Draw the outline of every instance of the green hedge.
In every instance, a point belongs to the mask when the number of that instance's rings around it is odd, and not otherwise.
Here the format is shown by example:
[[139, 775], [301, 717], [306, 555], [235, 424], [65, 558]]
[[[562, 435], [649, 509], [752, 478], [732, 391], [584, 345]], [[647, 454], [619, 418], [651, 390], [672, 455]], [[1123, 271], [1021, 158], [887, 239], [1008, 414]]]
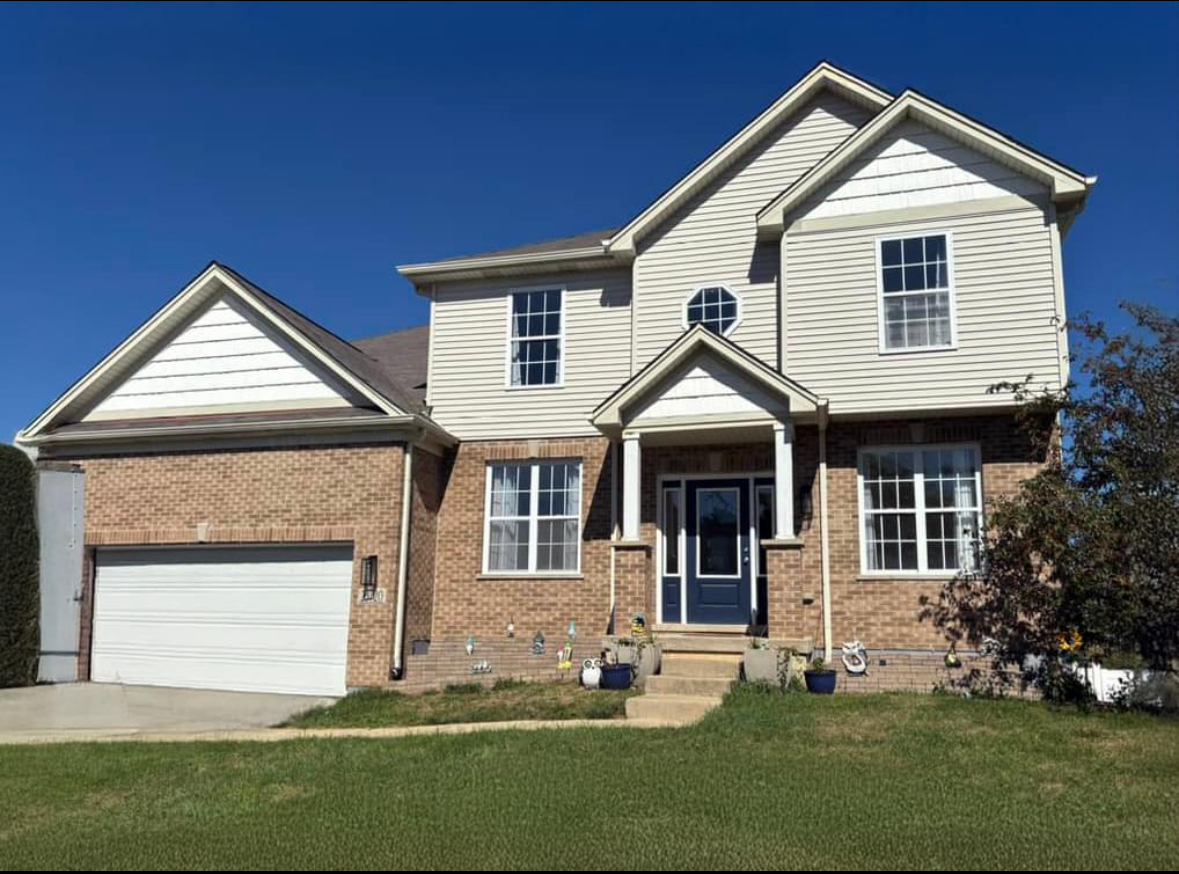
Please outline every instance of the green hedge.
[[34, 465], [24, 453], [12, 446], [0, 445], [0, 687], [28, 686], [36, 681], [39, 647], [39, 546], [36, 522]]

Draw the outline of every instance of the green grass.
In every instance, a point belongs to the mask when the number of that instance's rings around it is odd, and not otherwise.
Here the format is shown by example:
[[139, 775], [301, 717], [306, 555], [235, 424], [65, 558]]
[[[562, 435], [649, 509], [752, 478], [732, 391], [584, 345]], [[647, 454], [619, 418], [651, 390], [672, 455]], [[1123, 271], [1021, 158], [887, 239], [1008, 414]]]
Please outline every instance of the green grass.
[[545, 732], [501, 732], [394, 740], [305, 740], [268, 744], [105, 744], [0, 748], [0, 868], [619, 868], [959, 868], [1171, 868], [1179, 849], [1179, 722], [1137, 714], [1086, 714], [1018, 701], [963, 700], [936, 696], [786, 696], [739, 692], [700, 725], [684, 730], [583, 729]]
[[500, 679], [491, 689], [475, 684], [453, 685], [442, 691], [408, 695], [393, 691], [369, 690], [350, 695], [330, 706], [309, 711], [290, 720], [286, 725], [299, 728], [322, 728], [403, 726], [522, 720], [613, 719], [624, 718], [627, 693], [602, 691], [590, 692], [572, 683], [530, 683]]

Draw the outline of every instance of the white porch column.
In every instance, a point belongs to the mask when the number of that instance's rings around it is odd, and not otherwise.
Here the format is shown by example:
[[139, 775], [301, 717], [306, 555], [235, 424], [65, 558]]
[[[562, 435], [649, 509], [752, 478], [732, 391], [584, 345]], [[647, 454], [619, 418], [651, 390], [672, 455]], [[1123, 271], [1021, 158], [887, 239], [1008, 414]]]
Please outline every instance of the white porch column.
[[778, 540], [789, 540], [795, 538], [793, 498], [793, 424], [788, 420], [774, 423], [773, 432], [775, 467], [775, 524], [774, 537]]
[[636, 542], [640, 537], [641, 478], [641, 446], [638, 434], [623, 434], [623, 508], [622, 539]]

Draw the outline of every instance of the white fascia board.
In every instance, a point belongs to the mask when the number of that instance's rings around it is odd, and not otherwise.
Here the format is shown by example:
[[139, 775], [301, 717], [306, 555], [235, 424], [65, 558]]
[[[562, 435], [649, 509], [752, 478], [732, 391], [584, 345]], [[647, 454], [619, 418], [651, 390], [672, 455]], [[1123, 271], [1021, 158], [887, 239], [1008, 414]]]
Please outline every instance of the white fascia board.
[[377, 407], [390, 416], [404, 416], [408, 413], [390, 401], [334, 359], [324, 353], [301, 333], [281, 319], [276, 318], [265, 304], [223, 271], [218, 270], [218, 277], [225, 285], [269, 323], [275, 327], [310, 356], [334, 374], [342, 381], [373, 402]]
[[277, 317], [260, 301], [217, 264], [212, 263], [174, 297], [56, 400], [27, 427], [17, 434], [18, 443], [29, 444], [53, 422], [58, 415], [77, 401], [107, 373], [145, 343], [165, 325], [172, 316], [194, 298], [206, 292], [211, 282], [216, 280], [311, 357], [390, 416], [405, 416], [406, 412], [381, 395], [333, 359], [323, 353], [303, 335]]
[[622, 411], [639, 400], [679, 366], [701, 351], [707, 351], [773, 392], [788, 397], [792, 412], [816, 412], [826, 404], [825, 400], [749, 355], [730, 342], [723, 340], [701, 326], [696, 326], [683, 335], [636, 376], [595, 409], [590, 417], [590, 422], [600, 430], [615, 430], [622, 426]]
[[124, 358], [190, 299], [202, 291], [214, 275], [220, 272], [215, 264], [210, 264], [207, 268], [88, 372], [61, 395], [28, 426], [18, 434], [18, 441], [27, 443], [39, 434], [52, 422], [59, 413], [68, 407], [109, 370]]
[[1053, 201], [1083, 199], [1096, 181], [1096, 177], [1083, 175], [1014, 141], [1002, 134], [916, 92], [906, 91], [875, 118], [861, 128], [760, 211], [757, 216], [758, 234], [764, 237], [781, 233], [785, 226], [785, 216], [834, 178], [835, 174], [908, 116], [937, 129], [947, 130], [959, 136], [968, 145], [992, 150], [1017, 169], [1050, 187]]
[[550, 252], [501, 256], [491, 256], [404, 265], [396, 267], [399, 274], [413, 283], [419, 294], [428, 295], [430, 291], [422, 285], [434, 281], [451, 281], [465, 278], [468, 274], [473, 278], [515, 268], [552, 265], [568, 267], [570, 262], [593, 262], [596, 267], [612, 266], [612, 262], [626, 263], [623, 259], [613, 256], [607, 256], [603, 245]]
[[732, 161], [767, 130], [780, 123], [822, 87], [829, 86], [877, 109], [885, 107], [892, 99], [891, 95], [826, 62], [821, 62], [758, 116], [638, 215], [606, 242], [607, 251], [633, 254], [638, 237], [653, 224], [657, 223], [679, 204], [711, 179], [714, 173]]

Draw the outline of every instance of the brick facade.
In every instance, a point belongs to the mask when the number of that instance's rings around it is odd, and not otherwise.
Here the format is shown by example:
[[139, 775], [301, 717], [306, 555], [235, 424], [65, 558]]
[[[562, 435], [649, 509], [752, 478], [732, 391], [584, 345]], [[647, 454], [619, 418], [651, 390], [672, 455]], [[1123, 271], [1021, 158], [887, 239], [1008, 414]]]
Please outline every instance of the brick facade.
[[[85, 470], [85, 574], [79, 677], [89, 677], [89, 649], [93, 595], [89, 580], [95, 546], [218, 543], [303, 543], [348, 542], [354, 545], [353, 595], [350, 622], [347, 684], [353, 686], [388, 684], [392, 648], [404, 448], [402, 444], [353, 446], [282, 448], [74, 458]], [[381, 586], [388, 595], [383, 603], [358, 603], [361, 559], [368, 554], [378, 556]]]
[[[541, 630], [549, 641], [561, 639], [571, 618], [583, 632], [599, 634], [609, 626], [610, 522], [610, 462], [606, 440], [578, 440], [469, 443], [460, 446], [440, 515], [433, 637], [435, 644], [464, 639], [470, 634], [493, 642], [501, 639], [510, 618], [522, 638]], [[868, 648], [933, 654], [927, 664], [936, 666], [948, 643], [941, 631], [920, 619], [922, 595], [936, 596], [946, 577], [867, 579], [861, 574], [857, 471], [857, 450], [862, 446], [972, 442], [981, 446], [984, 499], [1010, 492], [1039, 465], [1010, 416], [989, 416], [831, 425], [828, 432], [828, 466], [833, 646], [858, 637]], [[576, 580], [549, 578], [481, 578], [486, 463], [495, 458], [535, 458], [584, 458], [582, 577]], [[773, 470], [773, 451], [768, 433], [765, 443], [691, 446], [643, 446], [640, 548], [615, 548], [614, 568], [617, 622], [624, 629], [633, 613], [643, 611], [651, 622], [656, 621], [657, 484], [660, 477], [681, 474], [766, 474]], [[823, 645], [818, 432], [815, 426], [799, 426], [795, 436], [795, 534], [801, 546], [769, 549], [768, 633], [775, 638], [808, 639]]]
[[[577, 440], [562, 440], [464, 443], [458, 447], [439, 515], [432, 639], [505, 639], [507, 622], [512, 621], [519, 637], [529, 639], [540, 630], [549, 641], [563, 640], [571, 619], [581, 634], [599, 636], [608, 630], [611, 515], [610, 505], [609, 442], [602, 437]], [[485, 577], [482, 573], [486, 476], [489, 461], [533, 458], [582, 459], [582, 529], [581, 574], [576, 577]]]
[[434, 605], [434, 587], [437, 547], [438, 516], [447, 485], [449, 465], [446, 459], [416, 448], [413, 454], [413, 501], [410, 532], [405, 640], [407, 652], [409, 643], [416, 639], [429, 639], [432, 630]]
[[[763, 443], [643, 448], [640, 547], [612, 543], [610, 442], [603, 438], [463, 443], [445, 458], [415, 449], [406, 614], [406, 688], [421, 688], [470, 679], [470, 662], [490, 659], [496, 676], [551, 677], [570, 621], [577, 623], [579, 658], [596, 650], [601, 637], [612, 630], [610, 608], [612, 567], [618, 630], [623, 631], [636, 611], [656, 622], [657, 484], [661, 477], [682, 474], [768, 474], [774, 467], [769, 434]], [[119, 544], [351, 542], [355, 557], [347, 681], [350, 686], [388, 685], [392, 659], [404, 447], [392, 445], [304, 447], [78, 458], [86, 473], [86, 566], [88, 576], [94, 547]], [[832, 425], [827, 433], [833, 645], [858, 638], [873, 652], [903, 652], [905, 670], [873, 668], [874, 682], [857, 682], [857, 689], [886, 683], [928, 685], [938, 673], [946, 642], [940, 631], [919, 619], [921, 595], [937, 595], [943, 579], [867, 579], [860, 574], [856, 449], [867, 445], [976, 442], [982, 450], [984, 499], [1009, 492], [1038, 465], [1010, 416]], [[580, 459], [583, 463], [581, 573], [576, 577], [489, 577], [481, 573], [487, 464], [497, 459]], [[817, 427], [799, 426], [795, 436], [795, 545], [769, 548], [768, 617], [771, 637], [823, 641]], [[358, 603], [361, 557], [378, 555], [384, 603]], [[83, 613], [80, 676], [88, 676], [91, 594], [88, 588]], [[546, 656], [531, 656], [530, 641], [538, 630], [547, 638]], [[429, 640], [429, 655], [409, 655], [413, 642]], [[470, 634], [477, 639], [477, 656], [468, 657], [462, 645]], [[506, 637], [508, 621], [514, 624], [516, 638]]]
[[1010, 416], [981, 416], [977, 417], [832, 425], [828, 433], [828, 459], [831, 579], [833, 644], [836, 648], [843, 642], [859, 638], [869, 649], [945, 649], [948, 644], [942, 632], [929, 623], [917, 620], [921, 610], [919, 599], [924, 595], [936, 598], [947, 578], [913, 578], [865, 579], [860, 572], [860, 535], [857, 484], [857, 449], [870, 445], [977, 443], [981, 449], [983, 502], [1017, 490], [1019, 482], [1039, 469], [1030, 444]]

